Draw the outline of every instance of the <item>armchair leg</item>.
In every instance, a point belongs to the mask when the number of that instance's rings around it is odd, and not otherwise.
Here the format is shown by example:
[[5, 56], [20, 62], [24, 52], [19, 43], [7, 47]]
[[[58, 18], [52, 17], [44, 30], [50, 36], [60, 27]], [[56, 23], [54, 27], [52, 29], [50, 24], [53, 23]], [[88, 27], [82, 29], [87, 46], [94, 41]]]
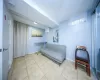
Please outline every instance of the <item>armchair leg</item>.
[[88, 74], [88, 66], [86, 64], [86, 71]]
[[90, 65], [89, 65], [88, 69], [89, 67], [88, 71], [89, 69], [89, 76], [91, 76], [90, 71]]
[[91, 76], [90, 73], [90, 65], [86, 65], [86, 70], [88, 75]]
[[77, 69], [77, 61], [75, 59], [75, 69]]

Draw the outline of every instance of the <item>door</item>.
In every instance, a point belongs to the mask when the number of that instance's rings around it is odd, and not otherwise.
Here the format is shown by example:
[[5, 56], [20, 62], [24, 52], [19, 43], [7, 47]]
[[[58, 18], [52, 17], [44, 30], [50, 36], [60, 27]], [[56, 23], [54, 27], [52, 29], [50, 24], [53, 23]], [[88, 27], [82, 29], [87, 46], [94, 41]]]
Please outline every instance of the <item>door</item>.
[[95, 12], [92, 16], [92, 62], [91, 60], [92, 64], [92, 67], [95, 71], [95, 45], [96, 35], [95, 37], [96, 33], [96, 16]]
[[9, 29], [8, 18], [7, 13], [8, 15], [6, 8], [4, 4], [3, 8], [4, 12], [3, 10], [3, 35], [2, 39], [3, 37], [2, 41], [3, 45], [2, 43], [3, 50], [2, 48], [3, 52], [2, 50], [2, 54], [3, 60], [2, 58], [3, 62], [2, 60], [3, 66], [3, 70], [2, 68], [3, 72], [3, 80], [7, 80], [8, 73], [9, 69]]

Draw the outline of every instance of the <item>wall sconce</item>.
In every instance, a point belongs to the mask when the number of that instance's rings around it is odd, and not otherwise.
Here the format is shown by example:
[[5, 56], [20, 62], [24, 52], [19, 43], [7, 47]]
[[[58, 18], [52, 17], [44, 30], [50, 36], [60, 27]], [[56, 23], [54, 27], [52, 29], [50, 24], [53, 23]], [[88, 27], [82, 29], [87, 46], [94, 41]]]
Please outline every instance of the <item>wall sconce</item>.
[[85, 18], [81, 18], [83, 19], [76, 20], [70, 23], [70, 25], [74, 25], [84, 22], [86, 22], [86, 19]]

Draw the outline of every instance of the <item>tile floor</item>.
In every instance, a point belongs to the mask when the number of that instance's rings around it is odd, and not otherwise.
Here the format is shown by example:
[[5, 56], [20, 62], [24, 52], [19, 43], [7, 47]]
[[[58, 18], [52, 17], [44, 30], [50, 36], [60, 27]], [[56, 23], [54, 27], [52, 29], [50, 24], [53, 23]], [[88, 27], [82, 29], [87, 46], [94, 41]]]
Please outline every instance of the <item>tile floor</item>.
[[8, 77], [8, 80], [92, 80], [91, 77], [87, 76], [87, 74], [80, 68], [79, 68], [76, 70], [75, 71], [74, 63], [73, 63], [69, 61], [64, 61], [64, 63], [60, 66], [55, 63], [44, 56], [43, 56], [40, 54], [36, 55], [38, 54], [31, 54], [29, 55], [24, 56], [26, 57], [22, 57], [14, 59], [13, 66], [12, 74]]

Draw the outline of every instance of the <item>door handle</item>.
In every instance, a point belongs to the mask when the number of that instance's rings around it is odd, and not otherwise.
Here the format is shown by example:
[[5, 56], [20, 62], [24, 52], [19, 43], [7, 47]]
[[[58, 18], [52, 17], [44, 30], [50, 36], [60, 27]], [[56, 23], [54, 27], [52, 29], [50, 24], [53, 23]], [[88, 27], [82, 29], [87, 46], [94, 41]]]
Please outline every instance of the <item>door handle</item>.
[[0, 49], [0, 52], [2, 52], [2, 49]]
[[9, 50], [4, 48], [3, 47], [3, 51]]

